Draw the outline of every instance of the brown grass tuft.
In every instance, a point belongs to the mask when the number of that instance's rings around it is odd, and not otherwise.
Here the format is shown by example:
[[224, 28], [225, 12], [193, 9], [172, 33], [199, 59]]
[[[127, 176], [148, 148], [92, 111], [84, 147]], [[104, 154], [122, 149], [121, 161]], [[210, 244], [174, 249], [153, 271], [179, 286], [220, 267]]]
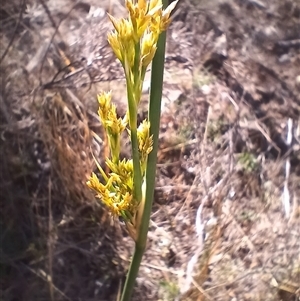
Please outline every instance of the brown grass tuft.
[[92, 133], [89, 127], [87, 116], [87, 111], [74, 102], [74, 98], [79, 101], [69, 89], [68, 94], [64, 91], [44, 91], [42, 104], [38, 112], [38, 126], [41, 138], [46, 148], [48, 158], [50, 159], [54, 181], [53, 185], [61, 188], [54, 191], [61, 191], [62, 188], [65, 193], [67, 198], [73, 202], [79, 204], [83, 202], [91, 202], [93, 197], [86, 185], [86, 181], [92, 169], [93, 165], [91, 157]]

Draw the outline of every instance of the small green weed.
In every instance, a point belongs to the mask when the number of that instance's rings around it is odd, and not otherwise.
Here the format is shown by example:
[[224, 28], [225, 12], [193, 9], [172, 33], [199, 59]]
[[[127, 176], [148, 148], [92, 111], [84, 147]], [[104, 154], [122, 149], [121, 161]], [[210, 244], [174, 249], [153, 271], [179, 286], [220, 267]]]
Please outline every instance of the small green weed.
[[227, 131], [228, 127], [228, 126], [225, 120], [224, 121], [224, 117], [221, 116], [220, 118], [216, 120], [212, 120], [208, 123], [207, 134], [208, 139], [212, 142], [215, 142]]
[[256, 171], [258, 167], [258, 163], [257, 159], [254, 155], [254, 154], [247, 152], [243, 152], [238, 155], [238, 163], [241, 165], [242, 169], [248, 173], [250, 173]]
[[211, 84], [215, 79], [213, 75], [206, 69], [201, 68], [199, 68], [195, 70], [193, 74], [193, 87], [196, 89], [202, 88], [204, 86]]
[[173, 282], [169, 281], [161, 281], [160, 284], [159, 295], [162, 300], [163, 301], [172, 301], [178, 296], [179, 292], [179, 288], [177, 284]]

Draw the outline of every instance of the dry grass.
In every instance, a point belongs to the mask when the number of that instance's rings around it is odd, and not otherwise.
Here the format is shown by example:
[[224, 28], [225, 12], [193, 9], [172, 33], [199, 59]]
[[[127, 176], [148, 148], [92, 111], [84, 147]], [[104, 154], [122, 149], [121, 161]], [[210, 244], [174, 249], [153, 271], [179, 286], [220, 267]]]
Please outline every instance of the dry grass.
[[48, 95], [44, 92], [42, 96], [42, 101], [39, 109], [37, 109], [36, 115], [41, 117], [38, 121], [40, 136], [46, 148], [47, 155], [50, 161], [52, 169], [55, 174], [57, 188], [54, 188], [55, 192], [64, 189], [63, 193], [72, 201], [79, 204], [83, 201], [90, 201], [92, 198], [87, 188], [85, 183], [92, 169], [91, 150], [93, 133], [89, 127], [87, 113], [79, 99], [75, 96], [71, 90], [66, 89], [65, 91], [50, 91]]
[[[110, 291], [109, 286], [117, 282], [118, 274], [122, 269], [120, 264], [114, 269], [118, 261], [113, 240], [117, 235], [107, 213], [95, 202], [94, 197], [84, 184], [93, 167], [92, 152], [101, 160], [105, 150], [102, 145], [100, 124], [96, 115], [86, 105], [86, 100], [82, 95], [83, 90], [78, 93], [76, 84], [69, 88], [58, 88], [53, 84], [46, 86], [42, 84], [41, 80], [47, 81], [55, 75], [57, 63], [61, 66], [69, 63], [66, 56], [58, 47], [56, 38], [48, 47], [48, 52], [39, 57], [25, 51], [29, 48], [38, 50], [39, 45], [29, 43], [43, 40], [41, 36], [24, 24], [25, 10], [20, 23], [18, 17], [13, 15], [14, 8], [12, 4], [7, 3], [1, 12], [11, 18], [2, 29], [2, 53], [1, 78], [2, 82], [1, 105], [1, 193], [2, 204], [1, 217], [1, 272], [2, 276], [1, 293], [5, 300], [11, 300], [21, 294], [27, 300], [72, 300], [74, 295], [86, 297], [85, 290], [96, 283], [87, 284], [96, 277], [99, 288], [103, 285], [107, 288], [96, 293], [98, 297], [106, 299], [111, 294], [116, 294], [115, 290]], [[20, 24], [18, 31], [9, 32], [14, 21]], [[71, 284], [76, 277], [85, 285], [75, 287]], [[73, 263], [79, 260], [78, 270], [73, 270]], [[90, 273], [96, 273], [91, 279]], [[73, 71], [68, 68], [63, 72]], [[17, 47], [22, 47], [20, 53]]]
[[[280, 65], [285, 75], [289, 67], [291, 76], [286, 79], [281, 78], [277, 63], [278, 55], [265, 49], [264, 45], [253, 43], [249, 51], [259, 55], [246, 62], [240, 39], [250, 35], [254, 42], [256, 36], [248, 31], [252, 21], [262, 20], [258, 30], [265, 26], [264, 9], [250, 6], [238, 6], [236, 0], [222, 6], [215, 23], [213, 9], [209, 10], [208, 16], [191, 1], [182, 1], [174, 17], [175, 21], [169, 35], [164, 94], [157, 185], [149, 235], [149, 242], [138, 280], [134, 301], [203, 300], [299, 300], [299, 190], [299, 101], [292, 80], [300, 61], [293, 47], [290, 51], [291, 63]], [[94, 166], [91, 150], [102, 163], [106, 155], [105, 142], [96, 112], [95, 96], [99, 89], [116, 89], [115, 100], [122, 106], [123, 85], [114, 79], [122, 77], [118, 65], [108, 50], [104, 32], [110, 27], [101, 15], [101, 8], [89, 4], [70, 6], [67, 0], [58, 9], [55, 1], [33, 6], [20, 14], [19, 4], [5, 2], [0, 12], [3, 17], [1, 32], [1, 108], [0, 178], [1, 184], [1, 296], [6, 300], [115, 300], [130, 260], [132, 243], [122, 227], [113, 222], [84, 184]], [[111, 0], [107, 9], [123, 14], [119, 3]], [[226, 62], [218, 53], [221, 46], [229, 50]], [[295, 3], [288, 7], [280, 7], [284, 12], [293, 16]], [[282, 20], [274, 15], [269, 22], [283, 26]], [[291, 131], [293, 138], [290, 144], [286, 140], [286, 131]], [[274, 70], [263, 67], [261, 58], [265, 59]], [[262, 81], [267, 90], [254, 89]], [[220, 43], [224, 37], [218, 30], [226, 31], [226, 43]], [[288, 217], [282, 208], [288, 204], [290, 208]], [[230, 31], [230, 25], [238, 23], [236, 31]], [[294, 16], [287, 23], [293, 28]]]

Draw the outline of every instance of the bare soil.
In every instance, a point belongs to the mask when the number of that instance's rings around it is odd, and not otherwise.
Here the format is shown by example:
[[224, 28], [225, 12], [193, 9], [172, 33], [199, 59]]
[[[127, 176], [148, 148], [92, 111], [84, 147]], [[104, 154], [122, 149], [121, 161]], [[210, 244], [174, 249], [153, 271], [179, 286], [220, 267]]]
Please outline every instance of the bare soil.
[[[133, 301], [255, 300], [288, 301], [300, 300], [300, 15], [300, 3], [290, 0], [282, 1], [250, 0], [210, 1], [180, 0], [168, 33], [157, 182], [147, 248], [136, 285]], [[125, 86], [121, 68], [108, 45], [106, 36], [111, 27], [105, 12], [121, 17], [125, 12], [123, 3], [116, 0], [98, 1], [32, 1], [4, 1], [0, 11], [1, 136], [0, 151], [1, 218], [0, 245], [0, 300], [11, 301], [32, 300], [117, 301], [130, 261], [134, 245], [121, 222], [112, 220], [104, 207], [97, 202], [84, 183], [94, 168], [91, 152], [103, 163], [107, 154], [106, 140], [97, 115], [96, 93], [111, 89], [120, 114], [124, 114], [126, 107]], [[140, 115], [145, 116], [149, 81], [147, 76]], [[128, 144], [124, 143], [124, 156], [129, 156]]]

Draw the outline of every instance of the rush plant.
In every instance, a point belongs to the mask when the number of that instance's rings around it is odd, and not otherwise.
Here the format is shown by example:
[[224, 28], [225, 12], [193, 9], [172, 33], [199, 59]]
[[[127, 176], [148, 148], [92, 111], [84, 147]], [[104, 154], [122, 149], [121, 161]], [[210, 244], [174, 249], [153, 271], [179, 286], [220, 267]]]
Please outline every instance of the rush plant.
[[[111, 101], [112, 96], [111, 92], [103, 92], [98, 95], [99, 108], [98, 113], [106, 133], [110, 151], [110, 157], [105, 160], [110, 171], [107, 175], [96, 159], [95, 161], [101, 176], [100, 180], [94, 172], [90, 177], [87, 184], [96, 194], [96, 198], [100, 199], [106, 206], [113, 216], [122, 218], [131, 236], [135, 242], [135, 249], [123, 291], [121, 301], [126, 301], [130, 300], [135, 282], [146, 245], [155, 184], [155, 176], [156, 168], [162, 92], [166, 36], [165, 32], [171, 21], [170, 16], [178, 1], [173, 2], [164, 9], [167, 1], [155, 0], [124, 0], [128, 13], [128, 17], [118, 20], [112, 16], [108, 16], [114, 27], [113, 31], [108, 34], [108, 41], [114, 53], [121, 63], [125, 74], [127, 93], [128, 109], [123, 119], [117, 116], [116, 107]], [[141, 99], [143, 83], [147, 69], [152, 62], [151, 81], [149, 98], [148, 117], [139, 124], [137, 118], [138, 107]], [[120, 142], [121, 136], [124, 131], [128, 132], [130, 138], [132, 155], [131, 159], [120, 159]]]

